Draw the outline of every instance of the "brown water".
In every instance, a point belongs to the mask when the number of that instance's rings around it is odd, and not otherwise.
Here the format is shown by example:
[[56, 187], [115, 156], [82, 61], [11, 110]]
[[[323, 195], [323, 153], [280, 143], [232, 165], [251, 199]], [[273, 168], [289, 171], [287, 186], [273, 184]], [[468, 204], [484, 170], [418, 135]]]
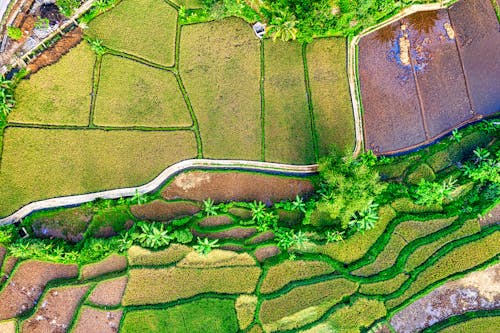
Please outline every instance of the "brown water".
[[[492, 5], [489, 0], [462, 0], [447, 10], [432, 11], [416, 13], [362, 38], [359, 44], [359, 73], [364, 113], [363, 118], [364, 124], [366, 148], [374, 150], [377, 154], [390, 154], [408, 150], [430, 143], [455, 128], [500, 111], [500, 28]], [[409, 52], [405, 52], [405, 44], [409, 42]]]

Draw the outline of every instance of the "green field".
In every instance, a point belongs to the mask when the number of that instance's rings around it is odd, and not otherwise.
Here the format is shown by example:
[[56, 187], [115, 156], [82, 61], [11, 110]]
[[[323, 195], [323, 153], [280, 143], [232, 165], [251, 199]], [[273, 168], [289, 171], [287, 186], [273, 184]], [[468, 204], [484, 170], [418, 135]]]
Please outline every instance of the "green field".
[[11, 122], [42, 124], [67, 125], [87, 125], [89, 120], [92, 86], [92, 77], [95, 60], [95, 56], [87, 45], [81, 44], [66, 55], [57, 63], [50, 67], [41, 69], [27, 80], [22, 81], [16, 90], [17, 106], [7, 119]]

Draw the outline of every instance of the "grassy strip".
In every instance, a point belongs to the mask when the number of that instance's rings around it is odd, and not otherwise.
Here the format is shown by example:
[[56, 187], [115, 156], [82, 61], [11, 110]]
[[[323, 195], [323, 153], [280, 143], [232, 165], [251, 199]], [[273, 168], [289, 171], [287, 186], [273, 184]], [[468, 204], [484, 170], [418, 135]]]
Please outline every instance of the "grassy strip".
[[99, 16], [90, 22], [87, 32], [91, 37], [102, 39], [105, 46], [139, 56], [163, 65], [170, 66], [174, 64], [175, 40], [177, 21], [177, 11], [169, 5], [162, 1], [150, 0], [122, 0], [114, 9]]
[[261, 121], [261, 162], [266, 160], [265, 148], [266, 150], [265, 129], [265, 60], [264, 62], [265, 56], [265, 51], [264, 42], [265, 41], [261, 40], [260, 45], [260, 62], [261, 66], [260, 79], [260, 89], [261, 109], [261, 113], [260, 117]]
[[328, 307], [325, 310], [339, 302], [345, 297], [351, 295], [356, 291], [358, 284], [344, 279], [336, 279], [328, 281], [322, 282], [311, 285], [298, 287], [274, 299], [268, 299], [263, 302], [260, 308], [259, 317], [264, 324], [268, 324], [279, 320], [284, 317], [286, 317], [311, 307], [320, 305], [323, 303], [328, 303]]
[[315, 129], [317, 133], [319, 156], [327, 155], [333, 147], [341, 151], [353, 151], [355, 138], [353, 113], [346, 68], [346, 38], [326, 38], [315, 40], [307, 46], [307, 65], [310, 90], [310, 95], [315, 121]]
[[188, 127], [192, 125], [192, 121], [174, 75], [172, 73], [148, 67], [129, 60], [113, 56], [103, 56], [98, 94], [94, 114], [94, 124], [101, 126], [144, 126], [153, 127], [184, 126]]
[[95, 56], [86, 43], [84, 42], [73, 49], [58, 62], [51, 66], [43, 68], [28, 79], [21, 81], [15, 91], [17, 105], [8, 118], [9, 122], [66, 125], [87, 125], [91, 100], [89, 96], [92, 89], [92, 80]]
[[500, 250], [500, 232], [498, 227], [490, 227], [482, 234], [483, 238], [473, 237], [469, 237], [468, 242], [461, 246], [455, 248], [444, 255], [439, 257], [433, 257], [417, 271], [412, 274], [411, 279], [406, 282], [400, 290], [392, 295], [385, 305], [391, 310], [399, 306], [408, 299], [422, 291], [427, 287], [456, 273], [467, 271], [474, 267], [497, 257]]
[[[2, 162], [2, 172], [0, 178], [0, 216], [8, 215], [21, 206], [29, 202], [52, 197], [97, 191], [143, 184], [159, 174], [165, 167], [181, 160], [196, 156], [196, 144], [193, 135], [189, 132], [106, 131], [98, 130], [51, 130], [27, 128], [8, 128], [5, 132]], [[60, 147], [72, 147], [64, 150]]]
[[260, 292], [265, 294], [274, 292], [282, 288], [292, 281], [300, 280], [304, 280], [321, 275], [333, 273], [334, 269], [328, 263], [321, 261], [306, 261], [302, 260], [292, 261], [287, 260], [279, 264], [271, 267], [267, 271], [260, 287]]
[[265, 40], [265, 75], [266, 79], [264, 83], [266, 105], [265, 120], [266, 161], [301, 164], [309, 164], [315, 162], [314, 141], [311, 129], [311, 121], [305, 84], [301, 44], [294, 42], [286, 42]]
[[433, 233], [450, 225], [456, 218], [456, 217], [448, 219], [442, 219], [427, 221], [409, 221], [403, 222], [396, 226], [387, 245], [385, 246], [383, 251], [379, 253], [375, 261], [372, 263], [352, 272], [353, 274], [358, 275], [367, 276], [375, 274], [394, 265], [402, 249], [410, 242], [418, 238], [424, 237]]
[[391, 279], [378, 282], [363, 284], [360, 287], [359, 292], [366, 295], [387, 295], [393, 293], [399, 289], [402, 285], [409, 277], [406, 273], [400, 273]]
[[500, 309], [493, 310], [490, 310], [467, 312], [461, 315], [453, 316], [446, 319], [423, 330], [422, 333], [432, 333], [436, 332], [449, 333], [468, 333], [472, 332], [491, 333], [499, 332], [497, 331], [500, 326]]
[[317, 133], [315, 117], [313, 104], [312, 99], [311, 87], [310, 82], [308, 65], [306, 53], [307, 51], [307, 44], [303, 42], [302, 47], [302, 59], [304, 71], [304, 77], [306, 92], [308, 106], [309, 112], [311, 130], [313, 139], [313, 144], [315, 156], [315, 160], [318, 161], [319, 159], [318, 136]]
[[177, 268], [155, 269], [133, 269], [129, 271], [129, 279], [122, 303], [125, 305], [134, 305], [164, 303], [194, 296], [198, 294], [213, 292], [229, 294], [246, 293], [252, 293], [255, 289], [259, 277], [261, 273], [261, 269], [257, 267], [230, 267], [228, 268], [198, 269], [181, 269]]
[[140, 332], [208, 332], [234, 332], [238, 331], [238, 323], [233, 300], [223, 299], [204, 298], [199, 300], [165, 309], [157, 310], [134, 310], [125, 312], [120, 331], [125, 333], [129, 332], [133, 333]]
[[199, 122], [204, 156], [210, 158], [238, 158], [256, 160], [261, 159], [261, 144], [260, 93], [259, 89], [260, 75], [260, 58], [259, 41], [255, 36], [251, 28], [242, 20], [235, 18], [229, 18], [221, 21], [185, 26], [181, 29], [180, 54], [180, 74]]

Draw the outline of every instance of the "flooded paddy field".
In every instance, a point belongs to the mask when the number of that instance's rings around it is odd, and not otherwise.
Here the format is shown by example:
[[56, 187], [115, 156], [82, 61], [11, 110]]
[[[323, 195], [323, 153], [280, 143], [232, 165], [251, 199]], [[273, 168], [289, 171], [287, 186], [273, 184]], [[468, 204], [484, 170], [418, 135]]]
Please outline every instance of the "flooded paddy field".
[[462, 0], [448, 9], [415, 13], [363, 37], [359, 44], [359, 75], [364, 115], [365, 147], [379, 154], [392, 154], [407, 151], [430, 143], [454, 129], [500, 111], [500, 27], [490, 0]]

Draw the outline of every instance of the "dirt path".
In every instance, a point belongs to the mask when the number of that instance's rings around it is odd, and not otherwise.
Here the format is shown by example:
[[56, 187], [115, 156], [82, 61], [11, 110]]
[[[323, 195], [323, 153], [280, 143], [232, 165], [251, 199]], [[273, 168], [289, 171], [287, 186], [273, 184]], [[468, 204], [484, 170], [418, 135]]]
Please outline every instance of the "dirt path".
[[115, 199], [133, 196], [137, 192], [141, 194], [145, 194], [157, 191], [165, 184], [167, 180], [179, 173], [192, 169], [229, 169], [233, 170], [235, 169], [248, 171], [267, 172], [293, 176], [317, 174], [318, 165], [293, 165], [255, 161], [235, 160], [220, 160], [198, 159], [192, 159], [179, 162], [165, 169], [163, 172], [150, 182], [142, 186], [118, 189], [73, 196], [68, 196], [55, 198], [33, 202], [23, 207], [9, 216], [0, 219], [0, 225], [5, 225], [14, 223], [34, 212], [41, 210], [63, 207], [74, 206], [93, 201], [98, 198], [105, 199]]

